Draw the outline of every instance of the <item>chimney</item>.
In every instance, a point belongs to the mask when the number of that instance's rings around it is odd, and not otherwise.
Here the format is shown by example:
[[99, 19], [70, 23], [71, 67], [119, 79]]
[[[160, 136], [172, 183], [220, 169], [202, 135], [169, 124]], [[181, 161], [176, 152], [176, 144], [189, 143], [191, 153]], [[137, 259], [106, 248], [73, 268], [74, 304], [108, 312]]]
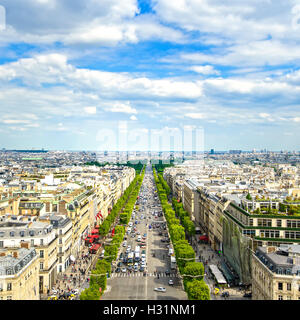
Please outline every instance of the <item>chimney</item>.
[[276, 252], [276, 247], [274, 246], [268, 246], [267, 249], [267, 253], [271, 253]]
[[29, 249], [30, 247], [30, 243], [28, 242], [21, 242], [20, 246], [21, 244], [21, 248], [25, 248]]

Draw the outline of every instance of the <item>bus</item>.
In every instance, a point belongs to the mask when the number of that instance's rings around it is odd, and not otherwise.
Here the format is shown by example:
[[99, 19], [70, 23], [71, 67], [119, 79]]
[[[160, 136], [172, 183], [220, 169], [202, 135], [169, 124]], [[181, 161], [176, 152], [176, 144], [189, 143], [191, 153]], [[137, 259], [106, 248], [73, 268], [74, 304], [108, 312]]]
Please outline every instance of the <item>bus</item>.
[[173, 256], [171, 256], [171, 268], [170, 266], [171, 270], [175, 270], [176, 268], [176, 258]]

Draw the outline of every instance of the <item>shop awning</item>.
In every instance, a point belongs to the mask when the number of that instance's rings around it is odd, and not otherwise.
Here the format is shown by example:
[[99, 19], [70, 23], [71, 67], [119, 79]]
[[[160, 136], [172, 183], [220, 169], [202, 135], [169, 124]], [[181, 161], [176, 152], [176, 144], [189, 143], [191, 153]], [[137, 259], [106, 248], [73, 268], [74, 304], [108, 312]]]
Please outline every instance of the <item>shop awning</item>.
[[204, 235], [203, 235], [199, 237], [199, 241], [200, 240], [208, 241], [208, 236]]
[[93, 229], [91, 233], [94, 234], [98, 234], [99, 232], [99, 230], [95, 229]]

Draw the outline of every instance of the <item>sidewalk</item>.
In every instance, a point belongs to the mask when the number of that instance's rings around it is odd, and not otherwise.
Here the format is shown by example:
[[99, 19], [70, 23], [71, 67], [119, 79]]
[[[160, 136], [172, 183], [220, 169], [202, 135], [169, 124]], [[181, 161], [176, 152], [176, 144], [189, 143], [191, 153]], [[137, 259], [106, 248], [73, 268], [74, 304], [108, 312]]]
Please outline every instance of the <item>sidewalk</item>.
[[[243, 291], [238, 288], [234, 288], [228, 287], [229, 288], [220, 289], [219, 295], [217, 296], [214, 295], [215, 283], [213, 279], [209, 276], [208, 271], [208, 265], [213, 264], [220, 268], [222, 262], [222, 258], [207, 244], [202, 243], [198, 243], [197, 236], [198, 235], [194, 235], [192, 243], [196, 254], [196, 262], [202, 262], [204, 266], [206, 275], [205, 274], [204, 280], [210, 288], [211, 294], [211, 298], [215, 300], [225, 299], [221, 297], [222, 292], [225, 291], [229, 292], [230, 296], [234, 296], [237, 298], [243, 299]], [[207, 262], [207, 264], [204, 263]], [[199, 258], [200, 255], [200, 260]]]
[[64, 292], [68, 292], [74, 289], [78, 289], [79, 292], [76, 298], [79, 300], [80, 292], [89, 286], [89, 283], [86, 281], [89, 277], [88, 272], [93, 261], [94, 255], [88, 253], [88, 247], [83, 245], [74, 262], [70, 264], [64, 272], [60, 274], [58, 274], [56, 282], [54, 286], [50, 290], [49, 295], [45, 294], [41, 295], [41, 300], [46, 300], [51, 294], [53, 288], [59, 292], [55, 295], [58, 296]]

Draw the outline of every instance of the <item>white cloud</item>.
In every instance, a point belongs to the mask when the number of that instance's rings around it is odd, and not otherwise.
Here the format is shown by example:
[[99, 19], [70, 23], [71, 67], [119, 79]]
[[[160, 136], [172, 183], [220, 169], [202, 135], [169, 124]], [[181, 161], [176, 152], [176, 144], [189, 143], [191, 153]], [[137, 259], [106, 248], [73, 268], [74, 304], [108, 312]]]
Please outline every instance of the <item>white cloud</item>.
[[118, 103], [114, 103], [110, 108], [106, 108], [106, 111], [115, 112], [126, 113], [130, 113], [137, 114], [137, 110], [131, 107], [129, 103], [122, 103], [116, 102]]
[[209, 65], [204, 65], [206, 66], [193, 66], [189, 68], [191, 70], [198, 73], [206, 75], [216, 74], [216, 75], [220, 73], [216, 70], [215, 70], [213, 66]]
[[135, 121], [137, 121], [138, 120], [136, 116], [132, 115], [130, 118], [130, 120]]
[[201, 119], [205, 118], [204, 114], [200, 113], [189, 113], [185, 114], [185, 116], [193, 119]]
[[96, 114], [97, 112], [97, 108], [95, 107], [85, 107], [84, 110], [87, 114]]

